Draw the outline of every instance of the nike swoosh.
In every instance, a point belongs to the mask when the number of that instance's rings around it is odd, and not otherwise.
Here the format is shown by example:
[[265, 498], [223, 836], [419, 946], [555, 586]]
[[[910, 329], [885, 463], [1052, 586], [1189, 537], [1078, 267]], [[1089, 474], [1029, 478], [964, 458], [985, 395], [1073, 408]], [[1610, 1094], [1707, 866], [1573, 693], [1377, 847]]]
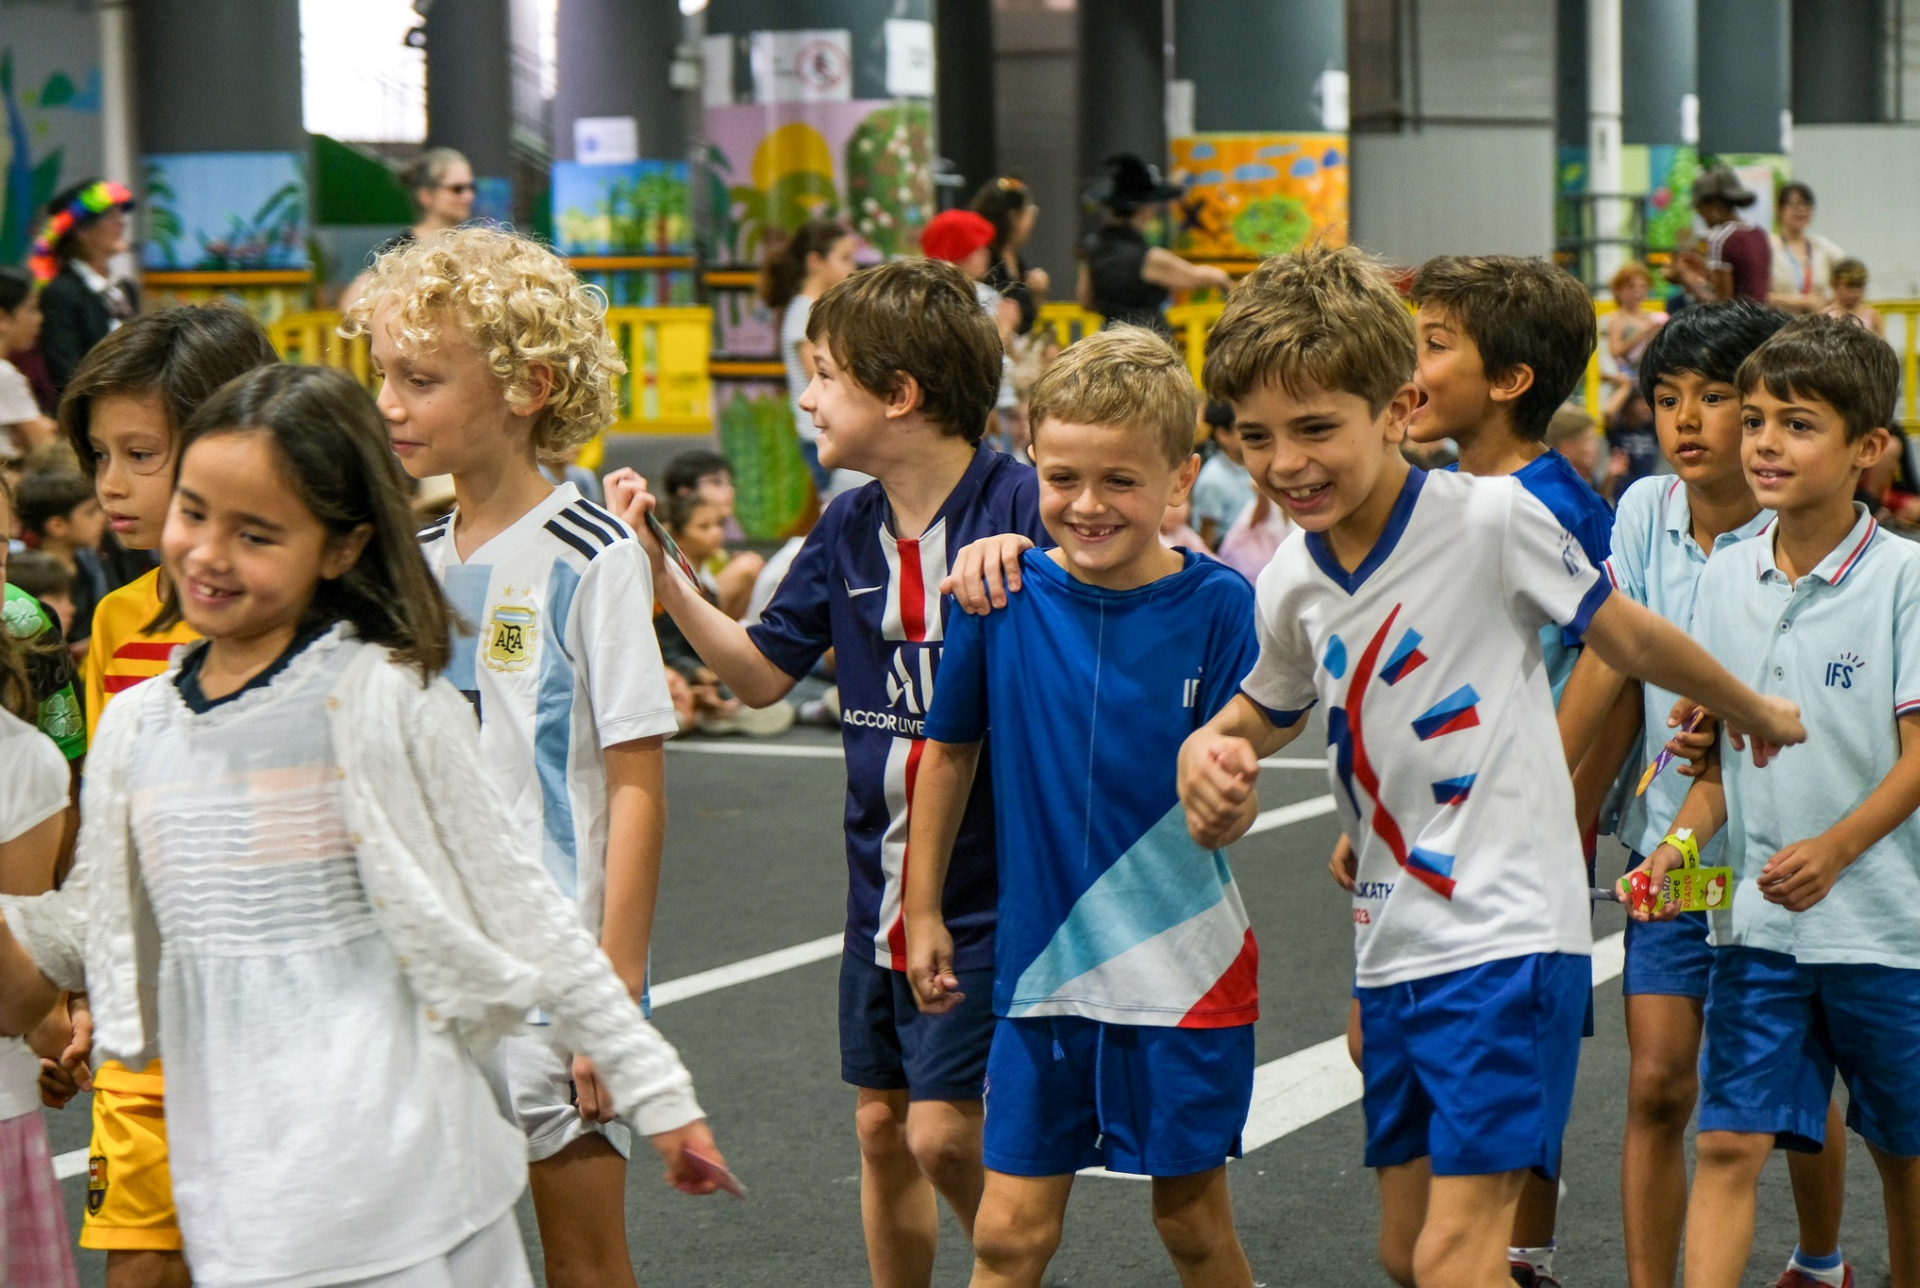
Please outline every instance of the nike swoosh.
[[853, 588], [849, 583], [846, 588], [848, 597], [851, 598], [863, 595], [877, 592], [885, 588], [882, 586], [877, 586], [858, 588]]

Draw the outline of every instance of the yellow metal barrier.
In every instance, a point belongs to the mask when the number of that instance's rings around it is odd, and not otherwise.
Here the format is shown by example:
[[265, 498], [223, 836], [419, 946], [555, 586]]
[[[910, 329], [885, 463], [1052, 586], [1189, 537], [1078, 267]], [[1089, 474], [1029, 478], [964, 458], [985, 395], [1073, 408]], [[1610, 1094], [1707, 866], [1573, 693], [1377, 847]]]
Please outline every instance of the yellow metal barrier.
[[[1920, 423], [1920, 300], [1904, 299], [1873, 302], [1873, 306], [1887, 321], [1888, 339], [1901, 356], [1901, 398], [1899, 406], [1899, 417], [1902, 427], [1911, 434]], [[1892, 333], [1897, 318], [1899, 334], [1897, 338]]]
[[[633, 308], [609, 308], [607, 323], [628, 369], [619, 386], [619, 417], [608, 432], [702, 434], [711, 432], [712, 385], [709, 364], [713, 312], [705, 307]], [[338, 335], [339, 313], [311, 312], [288, 315], [268, 328], [276, 349], [287, 362], [324, 365], [345, 369], [371, 391], [377, 386], [365, 336], [349, 340]], [[597, 455], [597, 444], [588, 451]]]
[[[1184, 354], [1196, 383], [1200, 379], [1207, 333], [1224, 311], [1223, 301], [1173, 306], [1167, 310], [1167, 318], [1175, 333], [1175, 344]], [[1041, 306], [1036, 325], [1047, 329], [1062, 348], [1085, 335], [1098, 331], [1104, 323], [1103, 317], [1072, 302], [1052, 302]]]

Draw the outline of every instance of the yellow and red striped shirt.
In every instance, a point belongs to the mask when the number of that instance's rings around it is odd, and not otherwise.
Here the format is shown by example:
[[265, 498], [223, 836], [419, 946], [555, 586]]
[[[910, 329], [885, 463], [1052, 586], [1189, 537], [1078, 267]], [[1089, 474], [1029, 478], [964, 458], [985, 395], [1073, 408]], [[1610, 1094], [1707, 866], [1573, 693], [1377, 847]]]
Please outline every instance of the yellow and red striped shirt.
[[182, 622], [163, 632], [149, 633], [145, 628], [161, 610], [157, 569], [106, 595], [97, 605], [84, 672], [87, 727], [90, 741], [106, 704], [118, 693], [164, 672], [173, 649], [200, 637]]

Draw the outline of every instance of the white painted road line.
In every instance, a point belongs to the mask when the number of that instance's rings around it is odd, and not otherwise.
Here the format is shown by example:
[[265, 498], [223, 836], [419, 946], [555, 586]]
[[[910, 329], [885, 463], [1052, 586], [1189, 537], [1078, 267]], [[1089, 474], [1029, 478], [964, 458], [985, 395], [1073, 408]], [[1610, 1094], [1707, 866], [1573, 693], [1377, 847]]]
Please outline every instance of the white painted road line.
[[1272, 768], [1325, 770], [1327, 766], [1324, 758], [1308, 758], [1275, 756], [1263, 759], [1259, 762], [1261, 766]]
[[759, 756], [817, 759], [845, 759], [841, 745], [781, 743], [718, 742], [674, 740], [666, 744], [671, 751], [714, 755]]
[[88, 1170], [88, 1150], [83, 1148], [55, 1156], [52, 1160], [54, 1174], [56, 1179], [63, 1180], [85, 1175]]
[[837, 932], [818, 939], [738, 962], [650, 986], [651, 1007], [656, 1008], [831, 958], [842, 952], [845, 941], [844, 933]]
[[1331, 793], [1270, 810], [1263, 811], [1257, 816], [1244, 835], [1250, 836], [1334, 812], [1336, 805]]

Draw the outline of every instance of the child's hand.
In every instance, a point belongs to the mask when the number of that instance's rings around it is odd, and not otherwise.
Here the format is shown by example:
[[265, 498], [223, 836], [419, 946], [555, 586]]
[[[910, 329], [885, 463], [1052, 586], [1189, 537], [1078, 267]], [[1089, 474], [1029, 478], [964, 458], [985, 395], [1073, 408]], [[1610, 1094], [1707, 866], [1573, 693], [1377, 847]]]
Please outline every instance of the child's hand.
[[1736, 750], [1747, 749], [1747, 744], [1751, 743], [1750, 753], [1756, 769], [1763, 767], [1785, 747], [1805, 742], [1806, 735], [1795, 704], [1785, 698], [1769, 696], [1762, 697], [1757, 720], [1752, 728], [1744, 729], [1728, 724], [1729, 738]]
[[1329, 861], [1329, 872], [1336, 884], [1349, 893], [1355, 892], [1357, 877], [1357, 855], [1348, 837], [1343, 832], [1336, 842]]
[[650, 1142], [666, 1164], [664, 1179], [668, 1185], [684, 1193], [695, 1195], [712, 1194], [718, 1187], [716, 1183], [693, 1166], [685, 1157], [686, 1150], [691, 1149], [713, 1162], [725, 1167], [725, 1162], [705, 1120], [701, 1118], [676, 1129], [649, 1137]]
[[657, 506], [659, 500], [649, 491], [647, 480], [629, 467], [623, 467], [602, 479], [607, 508], [633, 531], [654, 567], [656, 578], [664, 573], [665, 552], [649, 528], [645, 516]]
[[907, 927], [907, 977], [920, 1011], [930, 1014], [942, 1014], [959, 1005], [966, 998], [952, 969], [953, 947], [951, 935], [941, 918], [910, 918]]
[[1220, 736], [1203, 730], [1190, 737], [1181, 749], [1178, 774], [1179, 795], [1186, 810], [1189, 831], [1197, 843], [1208, 849], [1219, 849], [1242, 836], [1258, 814], [1257, 779], [1259, 767], [1258, 756], [1245, 738]]
[[63, 1109], [77, 1093], [93, 1091], [90, 1065], [93, 1024], [89, 1005], [84, 995], [74, 995], [69, 1002], [70, 1031], [65, 1046], [58, 1059], [42, 1059], [38, 1084], [43, 1104], [50, 1108]]
[[950, 573], [940, 582], [940, 594], [953, 594], [958, 606], [969, 615], [984, 615], [1007, 604], [1007, 593], [1021, 589], [1020, 556], [1035, 543], [1021, 534], [996, 534], [978, 540], [963, 548], [954, 558]]
[[1824, 833], [1808, 839], [1790, 843], [1769, 860], [1758, 877], [1759, 890], [1766, 899], [1796, 913], [1806, 911], [1826, 897], [1840, 876], [1857, 856]]
[[1619, 899], [1632, 919], [1640, 922], [1669, 921], [1678, 916], [1679, 906], [1664, 901], [1667, 875], [1685, 866], [1684, 856], [1673, 846], [1662, 843], [1640, 865], [1624, 874], [1615, 885]]
[[[1694, 701], [1683, 697], [1676, 702], [1667, 721], [1668, 727], [1678, 731], [1666, 744], [1666, 749], [1683, 763], [1677, 766], [1677, 772], [1686, 777], [1697, 777], [1706, 771], [1718, 736], [1718, 722]], [[1698, 716], [1698, 723], [1690, 730], [1687, 726]]]
[[609, 1091], [591, 1060], [587, 1056], [575, 1054], [572, 1063], [572, 1075], [574, 1083], [577, 1109], [582, 1120], [604, 1124], [612, 1121], [618, 1116]]

